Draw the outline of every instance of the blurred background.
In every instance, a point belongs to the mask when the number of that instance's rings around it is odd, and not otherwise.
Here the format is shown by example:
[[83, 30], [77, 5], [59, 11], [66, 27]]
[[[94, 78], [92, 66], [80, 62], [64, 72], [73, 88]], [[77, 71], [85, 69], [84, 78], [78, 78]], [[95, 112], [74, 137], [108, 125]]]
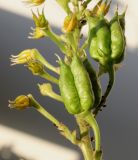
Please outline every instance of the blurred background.
[[[51, 113], [58, 119], [69, 126], [73, 130], [76, 126], [74, 119], [71, 115], [69, 115], [61, 104], [47, 97], [42, 97], [39, 92], [37, 85], [37, 83], [41, 83], [45, 82], [44, 80], [32, 75], [23, 65], [20, 65], [11, 67], [9, 58], [11, 54], [16, 54], [25, 49], [37, 48], [52, 64], [56, 65], [54, 53], [60, 54], [60, 52], [56, 45], [48, 39], [34, 40], [29, 40], [27, 37], [31, 26], [33, 26], [33, 22], [31, 19], [31, 13], [30, 8], [23, 5], [20, 0], [0, 0], [0, 160], [52, 160], [56, 159], [65, 160], [83, 160], [80, 151], [60, 135], [57, 130], [52, 124], [33, 109], [29, 109], [22, 111], [10, 110], [8, 107], [8, 99], [13, 100], [17, 95], [32, 93], [37, 100]], [[116, 75], [116, 79], [115, 84], [107, 102], [107, 106], [97, 117], [98, 122], [101, 129], [102, 141], [102, 146], [105, 160], [124, 160], [137, 159], [138, 133], [138, 102], [137, 98], [138, 94], [138, 48], [138, 34], [137, 30], [138, 26], [138, 0], [122, 0], [116, 1], [114, 0], [112, 4], [110, 12], [108, 16], [109, 18], [113, 15], [117, 2], [119, 5], [119, 9], [120, 13], [125, 8], [126, 3], [128, 6], [126, 17], [126, 29], [127, 45], [125, 61], [123, 62], [122, 66]], [[45, 7], [45, 13], [47, 18], [52, 26], [53, 30], [57, 33], [61, 33], [61, 28], [65, 15], [61, 8], [56, 4], [55, 0], [47, 0]], [[102, 80], [102, 82], [105, 86], [107, 78], [105, 75]], [[87, 26], [83, 31], [85, 36], [87, 32]], [[94, 0], [92, 5], [96, 3]], [[57, 90], [56, 86], [53, 88]]]

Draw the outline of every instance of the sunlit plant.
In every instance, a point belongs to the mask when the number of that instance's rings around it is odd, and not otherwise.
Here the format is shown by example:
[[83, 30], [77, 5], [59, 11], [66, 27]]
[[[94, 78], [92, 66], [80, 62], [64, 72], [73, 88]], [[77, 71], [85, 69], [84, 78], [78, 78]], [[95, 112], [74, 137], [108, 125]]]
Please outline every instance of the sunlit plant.
[[[62, 59], [57, 53], [55, 56], [55, 61], [57, 61], [58, 67], [56, 67], [49, 63], [40, 53], [37, 49], [27, 49], [16, 55], [11, 55], [11, 65], [24, 64], [33, 74], [42, 77], [50, 83], [38, 84], [39, 92], [44, 96], [48, 96], [64, 104], [65, 107], [68, 113], [74, 116], [79, 127], [79, 134], [76, 128], [72, 132], [67, 126], [60, 122], [42, 106], [37, 101], [31, 94], [18, 96], [15, 100], [9, 102], [9, 107], [21, 110], [25, 109], [28, 107], [33, 107], [56, 126], [60, 133], [67, 139], [75, 145], [77, 145], [81, 150], [85, 160], [103, 160], [103, 152], [101, 146], [101, 139], [100, 130], [96, 118], [97, 114], [105, 107], [105, 103], [113, 86], [116, 72], [119, 68], [119, 64], [123, 61], [124, 57], [126, 42], [125, 35], [125, 17], [126, 9], [119, 15], [117, 6], [114, 15], [110, 20], [106, 18], [106, 14], [109, 12], [111, 1], [105, 0], [101, 0], [92, 8], [88, 10], [88, 6], [91, 0], [55, 0], [66, 13], [66, 15], [62, 29], [62, 34], [58, 35], [52, 31], [52, 29], [44, 13], [44, 8], [42, 11], [38, 9], [37, 13], [32, 10], [32, 14], [35, 26], [30, 33], [29, 38], [33, 39], [50, 38], [59, 48], [63, 54]], [[109, 74], [109, 81], [105, 92], [102, 91], [102, 87], [100, 79], [105, 74]], [[24, 0], [25, 3], [31, 6], [38, 6], [44, 3], [44, 0]], [[88, 25], [88, 33], [86, 39], [82, 34], [82, 28], [86, 25]], [[60, 94], [55, 93], [52, 87], [52, 83], [57, 85], [59, 88]], [[97, 62], [99, 67], [98, 69], [93, 67], [91, 60], [92, 59]], [[47, 72], [47, 68], [58, 75], [55, 77]], [[91, 139], [90, 130], [92, 129], [94, 136], [92, 141]], [[80, 39], [84, 39], [82, 44], [80, 44]], [[91, 59], [86, 56], [89, 54]], [[85, 53], [87, 49], [88, 53]]]

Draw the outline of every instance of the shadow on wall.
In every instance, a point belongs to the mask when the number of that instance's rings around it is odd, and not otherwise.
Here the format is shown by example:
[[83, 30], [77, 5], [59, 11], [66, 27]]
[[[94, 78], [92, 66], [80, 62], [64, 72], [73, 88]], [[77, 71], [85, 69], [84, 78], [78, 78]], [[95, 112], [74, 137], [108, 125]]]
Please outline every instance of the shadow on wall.
[[28, 159], [16, 154], [12, 149], [12, 147], [10, 146], [5, 146], [1, 148], [0, 151], [0, 160], [31, 160], [33, 159]]
[[[4, 124], [17, 129], [30, 133], [36, 136], [39, 136], [53, 142], [53, 141], [62, 145], [65, 145], [72, 148], [72, 145], [61, 136], [57, 131], [56, 127], [47, 120], [42, 117], [41, 115], [31, 108], [27, 110], [22, 111], [10, 110], [8, 107], [8, 99], [14, 99], [17, 95], [32, 93], [37, 100], [51, 113], [55, 115], [60, 121], [65, 120], [63, 121], [72, 128], [74, 128], [72, 116], [68, 115], [65, 110], [63, 105], [50, 99], [47, 97], [42, 97], [37, 86], [38, 83], [43, 83], [46, 81], [36, 76], [33, 76], [31, 72], [27, 70], [27, 68], [22, 65], [10, 66], [10, 61], [9, 59], [11, 54], [17, 54], [25, 49], [32, 48], [37, 48], [46, 58], [50, 62], [55, 65], [59, 65], [55, 62], [58, 58], [53, 53], [60, 53], [59, 49], [48, 39], [38, 40], [29, 40], [27, 37], [30, 31], [30, 27], [33, 26], [33, 22], [26, 18], [7, 12], [3, 10], [0, 10], [0, 19], [1, 23], [0, 28], [0, 70], [1, 75], [0, 78], [1, 83], [0, 84], [0, 123]], [[59, 34], [59, 30], [55, 28], [52, 29]], [[53, 86], [56, 91], [57, 91], [57, 87]]]
[[[61, 53], [58, 49], [52, 42], [47, 39], [40, 40], [36, 41], [27, 39], [28, 34], [30, 31], [30, 26], [34, 25], [29, 19], [7, 12], [3, 10], [0, 10], [0, 79], [0, 123], [34, 135], [65, 146], [76, 149], [73, 145], [61, 136], [59, 134], [54, 126], [48, 121], [42, 117], [37, 112], [32, 109], [21, 111], [11, 110], [7, 107], [9, 99], [13, 99], [18, 95], [32, 93], [40, 103], [46, 107], [49, 112], [53, 114], [61, 121], [68, 125], [71, 129], [75, 128], [73, 116], [68, 115], [64, 108], [61, 104], [50, 99], [46, 97], [42, 97], [39, 92], [37, 87], [37, 83], [42, 83], [45, 81], [37, 77], [34, 77], [26, 68], [21, 65], [10, 67], [10, 63], [9, 58], [11, 54], [17, 54], [21, 51], [28, 48], [37, 48], [52, 64], [57, 65], [55, 61], [56, 59], [53, 53]], [[133, 52], [137, 52], [137, 48], [135, 49], [128, 49], [126, 59], [121, 70], [117, 72], [116, 82], [107, 104], [107, 107], [98, 118], [99, 123], [101, 128], [104, 154], [105, 159], [110, 160], [114, 160], [118, 159], [119, 154], [119, 159], [128, 160], [137, 158], [137, 146], [138, 142], [137, 140], [138, 126], [136, 122], [138, 121], [138, 110], [137, 108], [138, 104], [137, 100], [138, 90], [138, 75], [137, 71], [138, 65], [137, 61], [138, 57], [138, 54], [129, 54]], [[60, 32], [57, 28], [53, 28], [55, 32], [59, 33]], [[57, 90], [56, 86], [53, 87]]]

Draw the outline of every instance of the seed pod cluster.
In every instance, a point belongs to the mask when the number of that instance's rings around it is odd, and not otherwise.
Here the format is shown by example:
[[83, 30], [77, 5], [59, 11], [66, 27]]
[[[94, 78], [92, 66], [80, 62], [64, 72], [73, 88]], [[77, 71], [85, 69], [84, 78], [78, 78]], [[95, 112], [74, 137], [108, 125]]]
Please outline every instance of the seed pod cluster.
[[59, 84], [61, 95], [63, 99], [65, 106], [68, 112], [72, 114], [78, 114], [82, 112], [90, 110], [93, 108], [95, 99], [90, 79], [88, 73], [85, 68], [82, 62], [78, 56], [74, 55], [72, 59], [72, 61], [70, 65], [65, 64], [65, 63], [60, 60], [60, 75]]
[[89, 33], [89, 37], [88, 41], [89, 45], [89, 51], [92, 58], [98, 62], [103, 66], [107, 66], [109, 64], [117, 64], [121, 62], [122, 62], [124, 56], [125, 46], [126, 45], [125, 40], [124, 30], [125, 26], [124, 19], [125, 15], [125, 11], [122, 15], [118, 15], [118, 11], [117, 10], [114, 16], [109, 23], [107, 19], [105, 19], [104, 15], [98, 16], [94, 16], [88, 17]]

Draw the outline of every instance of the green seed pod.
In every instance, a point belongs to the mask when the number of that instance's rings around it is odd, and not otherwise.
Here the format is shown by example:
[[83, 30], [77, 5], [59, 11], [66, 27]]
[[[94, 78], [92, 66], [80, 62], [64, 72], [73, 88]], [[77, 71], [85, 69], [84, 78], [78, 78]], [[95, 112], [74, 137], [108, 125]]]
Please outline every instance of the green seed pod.
[[108, 22], [104, 19], [101, 17], [98, 21], [95, 27], [96, 28], [91, 29], [91, 35], [90, 33], [91, 38], [89, 38], [90, 44], [90, 49], [89, 47], [90, 54], [93, 59], [97, 61], [104, 66], [107, 65], [108, 61], [110, 61], [110, 56], [111, 52], [110, 47], [111, 40], [110, 35], [110, 30], [108, 26]]
[[125, 37], [120, 24], [118, 16], [118, 12], [116, 12], [115, 16], [113, 18], [110, 23], [111, 39], [111, 48], [112, 52], [111, 56], [113, 63], [119, 63], [123, 60], [125, 47]]
[[[126, 47], [126, 42], [125, 33], [125, 16], [127, 7], [124, 12], [120, 15], [118, 15], [119, 20], [121, 28], [122, 28], [122, 30], [124, 37], [124, 42], [125, 44], [124, 44]], [[116, 62], [115, 60], [116, 64], [120, 63], [120, 61], [121, 63], [124, 58], [125, 54], [125, 46], [121, 56], [117, 59], [116, 58]]]
[[88, 21], [87, 19], [89, 28], [88, 39], [88, 44], [90, 45], [92, 39], [96, 34], [96, 28], [99, 24], [100, 23], [100, 19], [97, 17], [88, 17]]
[[71, 70], [74, 78], [75, 85], [77, 89], [80, 100], [81, 108], [82, 106], [83, 111], [87, 111], [93, 108], [94, 102], [94, 94], [92, 90], [92, 87], [89, 76], [82, 62], [78, 56], [76, 55], [75, 55], [72, 60], [71, 66]]
[[94, 94], [95, 98], [94, 108], [100, 103], [102, 95], [102, 92], [99, 80], [95, 70], [94, 69], [88, 59], [85, 59], [83, 63], [89, 75], [91, 81]]
[[89, 51], [91, 56], [94, 60], [99, 61], [99, 55], [97, 49], [97, 38], [95, 35], [91, 40]]
[[64, 63], [65, 62], [60, 61], [60, 75], [59, 84], [61, 95], [63, 99], [65, 106], [67, 110], [70, 114], [77, 114], [81, 112], [82, 111], [79, 97], [75, 84], [74, 80], [73, 75], [69, 66]]
[[105, 56], [103, 57], [107, 56], [105, 57], [110, 57], [110, 52], [111, 54], [110, 47], [111, 40], [110, 37], [110, 30], [106, 21], [104, 19], [102, 22], [101, 20], [100, 28], [99, 26], [96, 34], [97, 36], [97, 42], [98, 52], [99, 54]]
[[88, 40], [89, 50], [91, 57], [97, 61], [99, 61], [99, 56], [97, 48], [97, 35], [96, 37], [97, 25], [98, 27], [100, 23], [100, 19], [96, 17], [88, 17], [88, 23], [89, 27]]

